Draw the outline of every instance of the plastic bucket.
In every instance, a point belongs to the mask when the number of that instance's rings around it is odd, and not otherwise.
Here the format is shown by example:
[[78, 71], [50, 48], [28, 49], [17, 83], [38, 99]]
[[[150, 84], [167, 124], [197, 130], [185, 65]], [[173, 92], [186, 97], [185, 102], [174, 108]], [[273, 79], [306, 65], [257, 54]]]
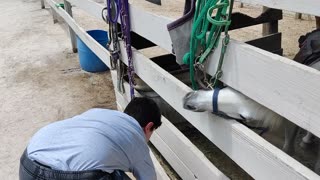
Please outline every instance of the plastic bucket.
[[[82, 69], [88, 72], [100, 72], [107, 71], [109, 68], [93, 53], [79, 37], [77, 37], [77, 45], [80, 65]], [[106, 31], [100, 30], [91, 30], [86, 32], [92, 37], [100, 44], [104, 47], [105, 47], [108, 42], [108, 34]]]

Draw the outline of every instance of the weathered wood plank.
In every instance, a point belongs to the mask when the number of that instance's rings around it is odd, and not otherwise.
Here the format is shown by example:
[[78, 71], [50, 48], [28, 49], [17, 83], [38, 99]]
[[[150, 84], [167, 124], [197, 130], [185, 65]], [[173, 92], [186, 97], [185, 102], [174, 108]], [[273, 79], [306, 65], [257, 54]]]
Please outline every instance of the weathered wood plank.
[[[247, 172], [256, 179], [312, 179], [319, 178], [319, 176], [277, 148], [269, 143], [249, 129], [234, 121], [230, 120], [226, 120], [215, 116], [210, 113], [194, 113], [183, 109], [182, 99], [185, 94], [191, 91], [191, 89], [154, 63], [137, 51], [133, 49], [133, 59], [140, 59], [134, 62], [134, 65], [137, 75], [162, 97], [194, 126]], [[122, 58], [127, 65], [127, 59], [126, 55], [122, 54]], [[123, 43], [121, 41], [121, 51], [125, 50], [124, 49]]]
[[[189, 140], [164, 117], [162, 115], [162, 126], [157, 129], [152, 136], [151, 142], [166, 159], [179, 175], [183, 179], [195, 179], [196, 176], [199, 179], [208, 179], [208, 177], [215, 179], [228, 179], [225, 175], [218, 170], [204, 155], [204, 154], [195, 147]], [[129, 91], [129, 87], [128, 83], [125, 83], [126, 94], [119, 93], [115, 88], [116, 99], [117, 97], [117, 102], [120, 107], [124, 107], [128, 104], [130, 97]], [[112, 71], [112, 76], [114, 85], [118, 84], [117, 83], [116, 72]]]
[[283, 17], [282, 11], [281, 10], [271, 9], [269, 8], [268, 10], [264, 11], [257, 17], [252, 17], [248, 15], [238, 12], [233, 13], [231, 17], [231, 24], [229, 28], [229, 30], [237, 29], [247, 27], [264, 23], [277, 22], [277, 21], [282, 19]]
[[[280, 51], [282, 50], [281, 44], [282, 34], [280, 33], [276, 33], [274, 34], [268, 35], [260, 38], [248, 41], [246, 43], [264, 50], [271, 52], [275, 54]], [[283, 54], [279, 54], [277, 55], [281, 55]]]
[[[276, 19], [275, 21], [267, 22], [269, 23], [264, 23], [262, 29], [262, 35], [264, 36], [280, 32], [278, 30], [278, 22]], [[280, 10], [271, 9], [267, 7], [264, 6], [263, 8], [263, 12], [264, 12], [268, 11], [273, 10], [277, 11], [281, 13], [281, 17], [282, 15], [282, 11]]]
[[[69, 34], [70, 36], [72, 49], [75, 54], [78, 51], [77, 48], [76, 35], [72, 28], [70, 26], [69, 29]], [[73, 17], [72, 12], [72, 8], [70, 3], [66, 0], [64, 0], [64, 4], [65, 10], [71, 17]]]

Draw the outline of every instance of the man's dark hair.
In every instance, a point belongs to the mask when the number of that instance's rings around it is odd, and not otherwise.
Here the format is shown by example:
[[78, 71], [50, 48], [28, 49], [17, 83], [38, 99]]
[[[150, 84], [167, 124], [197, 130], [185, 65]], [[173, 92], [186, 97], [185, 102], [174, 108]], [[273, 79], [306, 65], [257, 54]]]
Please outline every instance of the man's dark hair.
[[149, 122], [153, 122], [154, 124], [152, 128], [157, 129], [161, 124], [161, 113], [159, 108], [157, 104], [151, 99], [143, 97], [137, 97], [133, 99], [132, 99], [123, 112], [134, 118], [138, 121], [141, 127], [145, 127]]

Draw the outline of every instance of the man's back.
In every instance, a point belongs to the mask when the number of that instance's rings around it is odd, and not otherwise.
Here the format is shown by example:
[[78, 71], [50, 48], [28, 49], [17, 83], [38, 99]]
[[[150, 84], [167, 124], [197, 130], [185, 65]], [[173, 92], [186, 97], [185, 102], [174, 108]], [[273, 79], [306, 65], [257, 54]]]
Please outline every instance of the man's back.
[[[30, 159], [49, 166], [53, 169], [67, 171], [78, 171], [98, 169], [108, 172], [111, 172], [116, 169], [127, 171], [131, 171], [139, 177], [144, 170], [148, 171], [150, 170], [154, 171], [152, 162], [149, 155], [149, 150], [147, 146], [143, 130], [137, 121], [131, 117], [123, 113], [117, 111], [102, 109], [92, 109], [80, 115], [66, 120], [56, 122], [45, 127], [38, 131], [31, 140], [27, 148], [28, 155]], [[150, 175], [155, 172], [149, 172]]]

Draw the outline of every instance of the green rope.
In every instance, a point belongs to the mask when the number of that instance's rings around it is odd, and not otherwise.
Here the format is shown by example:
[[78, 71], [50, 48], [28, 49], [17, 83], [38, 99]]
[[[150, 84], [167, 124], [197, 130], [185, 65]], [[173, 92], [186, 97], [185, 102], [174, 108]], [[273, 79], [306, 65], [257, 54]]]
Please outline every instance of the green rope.
[[64, 9], [64, 3], [56, 3], [55, 5], [58, 9], [60, 7]]
[[[198, 89], [198, 86], [195, 80], [194, 66], [198, 63], [203, 64], [211, 52], [217, 47], [223, 27], [225, 27], [225, 31], [227, 40], [223, 41], [228, 45], [229, 37], [227, 34], [230, 23], [230, 16], [232, 12], [233, 0], [229, 0], [231, 1], [230, 5], [228, 0], [197, 0], [196, 8], [193, 23], [191, 35], [190, 46], [190, 51], [184, 55], [183, 59], [183, 63], [190, 65], [190, 77], [192, 84], [193, 89]], [[223, 45], [223, 50], [220, 52], [222, 53], [220, 57], [218, 69], [220, 66], [219, 73], [217, 69], [216, 77], [221, 77], [222, 73], [221, 68], [222, 66], [223, 56], [227, 47]], [[216, 10], [216, 14], [213, 19], [212, 16], [214, 10]], [[227, 10], [229, 6], [229, 11]], [[211, 24], [211, 27], [208, 25]]]

